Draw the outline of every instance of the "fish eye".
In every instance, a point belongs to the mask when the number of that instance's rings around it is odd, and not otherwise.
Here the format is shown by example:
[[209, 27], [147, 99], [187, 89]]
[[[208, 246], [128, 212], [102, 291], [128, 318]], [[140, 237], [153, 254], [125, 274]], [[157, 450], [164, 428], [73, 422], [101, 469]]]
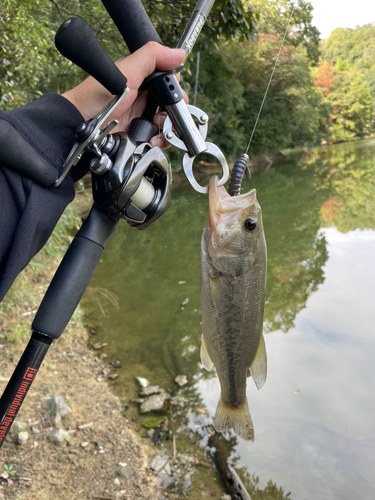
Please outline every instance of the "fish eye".
[[246, 220], [244, 224], [246, 230], [251, 231], [253, 231], [256, 227], [256, 221], [254, 219], [250, 218]]

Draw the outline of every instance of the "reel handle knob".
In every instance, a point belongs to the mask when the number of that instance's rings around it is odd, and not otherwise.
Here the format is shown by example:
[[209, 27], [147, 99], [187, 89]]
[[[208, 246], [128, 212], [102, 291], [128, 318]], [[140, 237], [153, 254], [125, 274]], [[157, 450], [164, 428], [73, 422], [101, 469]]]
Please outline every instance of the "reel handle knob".
[[127, 86], [127, 79], [121, 72], [109, 57], [89, 26], [83, 19], [72, 17], [65, 21], [58, 30], [55, 37], [55, 45], [60, 53], [93, 77], [107, 89], [112, 95], [118, 95], [122, 93]]

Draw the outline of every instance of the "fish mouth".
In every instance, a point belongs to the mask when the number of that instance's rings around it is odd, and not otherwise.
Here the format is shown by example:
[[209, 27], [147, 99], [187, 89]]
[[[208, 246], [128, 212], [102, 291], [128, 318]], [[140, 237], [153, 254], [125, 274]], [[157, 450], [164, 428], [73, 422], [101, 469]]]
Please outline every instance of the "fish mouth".
[[215, 174], [209, 181], [209, 219], [211, 230], [215, 231], [217, 219], [219, 214], [219, 208], [221, 201], [225, 199], [231, 197], [226, 191], [224, 186], [218, 186], [218, 178]]
[[216, 224], [221, 221], [229, 223], [232, 221], [236, 221], [238, 217], [238, 211], [242, 211], [249, 208], [252, 205], [257, 202], [256, 197], [256, 190], [252, 189], [247, 193], [242, 194], [238, 196], [230, 196], [226, 191], [225, 186], [218, 186], [218, 178], [215, 174], [209, 181], [209, 219], [211, 230], [215, 232]]

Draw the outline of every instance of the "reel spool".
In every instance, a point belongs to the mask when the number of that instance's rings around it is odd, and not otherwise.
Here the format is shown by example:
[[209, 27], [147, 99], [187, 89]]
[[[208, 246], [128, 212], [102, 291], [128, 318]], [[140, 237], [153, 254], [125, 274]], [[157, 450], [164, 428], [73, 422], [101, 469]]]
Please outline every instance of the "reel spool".
[[[172, 175], [170, 162], [166, 154], [158, 147], [153, 147], [148, 143], [136, 144], [125, 132], [113, 135], [114, 143], [112, 151], [93, 159], [90, 164], [90, 169], [92, 173], [94, 203], [100, 208], [106, 212], [124, 219], [132, 226], [138, 229], [144, 229], [159, 219], [166, 209], [170, 200]], [[106, 144], [101, 147], [102, 151], [106, 149]]]

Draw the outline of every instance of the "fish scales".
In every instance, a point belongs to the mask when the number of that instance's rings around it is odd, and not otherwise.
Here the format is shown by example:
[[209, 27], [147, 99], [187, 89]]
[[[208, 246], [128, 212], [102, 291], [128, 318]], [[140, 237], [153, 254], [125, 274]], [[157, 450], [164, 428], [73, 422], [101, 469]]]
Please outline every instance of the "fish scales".
[[246, 439], [254, 439], [253, 427], [248, 408], [246, 394], [246, 381], [249, 369], [258, 388], [262, 386], [266, 377], [266, 357], [262, 332], [265, 291], [266, 267], [266, 247], [261, 216], [261, 209], [256, 199], [255, 190], [237, 197], [230, 197], [223, 187], [217, 187], [217, 178], [212, 178], [209, 186], [210, 210], [209, 223], [202, 236], [201, 255], [202, 342], [201, 355], [203, 365], [208, 369], [216, 367], [221, 387], [221, 394], [215, 418], [215, 426], [218, 431], [224, 431], [231, 427], [238, 434]]

